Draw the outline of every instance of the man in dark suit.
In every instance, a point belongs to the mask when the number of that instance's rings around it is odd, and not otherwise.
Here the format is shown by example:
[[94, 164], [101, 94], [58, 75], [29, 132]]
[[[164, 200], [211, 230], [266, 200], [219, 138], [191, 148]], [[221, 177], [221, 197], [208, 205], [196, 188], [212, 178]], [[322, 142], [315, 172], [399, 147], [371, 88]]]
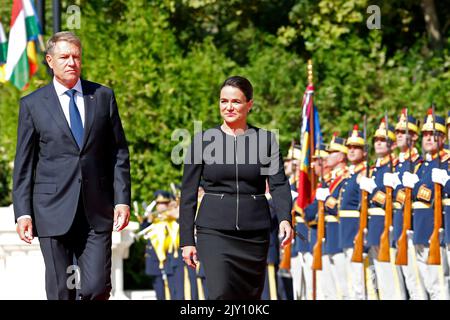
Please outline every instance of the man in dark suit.
[[53, 82], [21, 99], [18, 126], [18, 133], [13, 182], [13, 201], [18, 234], [23, 241], [30, 243], [34, 236], [38, 236], [46, 268], [46, 290], [48, 299], [108, 299], [111, 291], [111, 244], [112, 230], [120, 231], [127, 226], [130, 215], [130, 174], [129, 153], [114, 94], [112, 90], [99, 84], [80, 79], [81, 69], [81, 41], [71, 32], [59, 32], [47, 41], [46, 59], [54, 75]]

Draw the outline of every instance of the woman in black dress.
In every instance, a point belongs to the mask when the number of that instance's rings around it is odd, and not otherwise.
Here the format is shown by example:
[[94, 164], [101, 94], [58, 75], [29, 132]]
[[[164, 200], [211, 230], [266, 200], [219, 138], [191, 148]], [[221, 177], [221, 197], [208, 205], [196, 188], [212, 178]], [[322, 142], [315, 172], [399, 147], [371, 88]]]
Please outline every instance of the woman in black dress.
[[[220, 111], [223, 121], [221, 125], [204, 131], [196, 135], [188, 150], [185, 160], [181, 191], [180, 212], [180, 244], [183, 258], [186, 264], [195, 268], [198, 261], [197, 253], [204, 267], [208, 292], [208, 299], [260, 299], [264, 285], [267, 255], [269, 243], [270, 215], [269, 207], [265, 195], [266, 181], [268, 182], [278, 218], [280, 234], [283, 238], [282, 248], [292, 240], [291, 215], [292, 200], [289, 184], [284, 172], [283, 162], [274, 133], [247, 124], [247, 116], [253, 104], [253, 88], [248, 80], [235, 75], [224, 82], [220, 92]], [[197, 205], [197, 190], [202, 179], [205, 192], [196, 217]], [[196, 229], [196, 240], [194, 234], [194, 224]]]

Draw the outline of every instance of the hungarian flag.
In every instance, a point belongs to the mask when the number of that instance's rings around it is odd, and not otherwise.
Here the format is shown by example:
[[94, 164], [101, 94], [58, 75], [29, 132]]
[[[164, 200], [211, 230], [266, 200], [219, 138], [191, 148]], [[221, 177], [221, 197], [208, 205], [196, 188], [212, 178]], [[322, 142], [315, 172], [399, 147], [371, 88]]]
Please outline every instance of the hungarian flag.
[[7, 55], [7, 49], [8, 45], [7, 40], [2, 23], [0, 21], [0, 83], [6, 82], [5, 81], [5, 66]]
[[13, 3], [9, 36], [10, 42], [7, 53], [7, 61], [5, 69], [6, 79], [21, 90], [27, 87], [30, 77], [37, 71], [38, 65], [37, 61], [36, 40], [40, 34], [39, 23], [32, 4], [30, 0], [14, 0]]
[[316, 147], [321, 143], [322, 137], [320, 128], [319, 115], [317, 108], [313, 103], [314, 88], [312, 84], [307, 86], [307, 87], [303, 97], [302, 108], [302, 113], [301, 142], [301, 155], [299, 173], [297, 190], [298, 194], [295, 205], [296, 211], [302, 213], [305, 208], [314, 200], [314, 196], [316, 185], [316, 177], [312, 168], [311, 167], [312, 160]]
[[30, 70], [30, 77], [35, 74], [38, 68], [38, 60], [37, 53], [36, 44], [38, 40], [42, 42], [41, 30], [39, 21], [34, 7], [31, 0], [22, 0], [23, 5], [25, 13], [25, 20], [27, 39], [27, 54], [29, 62]]

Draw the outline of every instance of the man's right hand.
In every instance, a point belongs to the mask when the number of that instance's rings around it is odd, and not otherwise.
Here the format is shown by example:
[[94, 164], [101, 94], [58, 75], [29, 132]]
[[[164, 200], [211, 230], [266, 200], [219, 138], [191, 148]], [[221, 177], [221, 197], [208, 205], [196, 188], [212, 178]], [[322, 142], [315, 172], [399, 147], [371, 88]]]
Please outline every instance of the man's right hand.
[[31, 243], [33, 239], [34, 238], [33, 233], [32, 219], [28, 218], [18, 219], [16, 230], [20, 238], [20, 239], [29, 244], [31, 244]]

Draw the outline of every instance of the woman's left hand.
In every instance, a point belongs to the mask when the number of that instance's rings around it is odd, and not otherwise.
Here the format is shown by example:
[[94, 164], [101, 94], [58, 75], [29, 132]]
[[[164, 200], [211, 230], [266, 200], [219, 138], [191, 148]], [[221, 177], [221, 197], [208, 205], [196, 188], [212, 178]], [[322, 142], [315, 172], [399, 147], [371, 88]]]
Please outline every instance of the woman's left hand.
[[287, 220], [284, 220], [280, 222], [279, 227], [279, 235], [280, 239], [283, 239], [281, 243], [281, 248], [283, 248], [292, 241], [293, 237], [293, 230], [290, 224]]

